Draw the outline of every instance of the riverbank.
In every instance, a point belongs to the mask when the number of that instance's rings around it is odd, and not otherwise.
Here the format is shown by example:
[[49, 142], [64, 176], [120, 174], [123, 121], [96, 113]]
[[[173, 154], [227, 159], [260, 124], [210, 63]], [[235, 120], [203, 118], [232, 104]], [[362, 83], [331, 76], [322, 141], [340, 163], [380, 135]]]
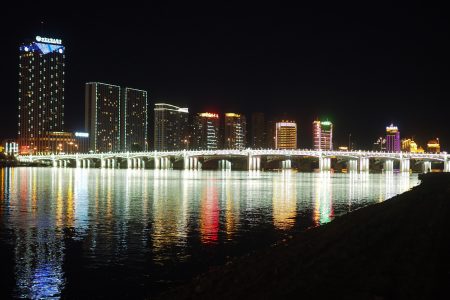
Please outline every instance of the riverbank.
[[317, 299], [328, 297], [336, 299], [446, 299], [450, 282], [450, 173], [433, 173], [421, 176], [422, 184], [409, 191], [384, 202], [363, 208], [341, 217], [325, 225], [308, 230], [290, 239], [284, 240], [272, 247], [231, 261], [225, 266], [218, 267], [196, 278], [189, 283], [161, 295], [160, 299], [288, 299], [292, 298]]

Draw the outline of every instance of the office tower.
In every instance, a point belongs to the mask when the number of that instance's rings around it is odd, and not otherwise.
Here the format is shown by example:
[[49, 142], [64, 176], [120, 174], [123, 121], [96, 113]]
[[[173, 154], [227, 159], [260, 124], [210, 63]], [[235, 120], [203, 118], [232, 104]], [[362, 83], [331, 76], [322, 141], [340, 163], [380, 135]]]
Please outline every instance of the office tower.
[[19, 59], [19, 92], [18, 123], [18, 140], [20, 153], [25, 154], [30, 154], [44, 152], [46, 151], [45, 146], [41, 139], [47, 132], [56, 131], [63, 131], [64, 123], [64, 87], [65, 49], [60, 39], [45, 38], [37, 36], [34, 41], [24, 44], [19, 48], [20, 52]]
[[331, 122], [327, 121], [321, 121], [317, 120], [313, 122], [313, 148], [316, 150], [332, 150], [333, 148], [332, 137], [333, 139], [333, 125]]
[[186, 149], [190, 148], [190, 142], [188, 126], [188, 116], [189, 118], [188, 108], [183, 108], [164, 103], [156, 103], [154, 110], [154, 149], [157, 151], [170, 151]]
[[121, 122], [120, 117], [120, 88], [119, 86], [96, 82], [92, 82], [90, 83], [86, 83], [85, 92], [85, 130], [89, 133], [90, 141], [90, 150], [97, 152], [119, 152], [121, 147], [120, 140], [120, 126]]
[[125, 87], [120, 91], [122, 92], [121, 97], [121, 147], [123, 151], [128, 151], [132, 152], [141, 151], [148, 151], [148, 124], [147, 91]]
[[429, 141], [428, 140], [427, 147], [427, 152], [432, 153], [440, 153], [440, 143], [438, 138], [434, 139], [433, 139]]
[[266, 127], [264, 113], [260, 112], [254, 112], [256, 113], [252, 113], [251, 120], [251, 147], [255, 149], [264, 148], [268, 147], [267, 146], [265, 131]]
[[244, 149], [246, 145], [246, 119], [244, 115], [233, 113], [225, 113], [224, 140], [224, 147], [227, 149]]
[[215, 113], [203, 112], [205, 113], [198, 113], [195, 117], [193, 127], [193, 148], [196, 149], [214, 150], [220, 147], [219, 140], [220, 142], [219, 129], [219, 115]]
[[400, 137], [400, 133], [397, 127], [392, 124], [390, 126], [386, 127], [386, 151], [389, 152], [399, 152], [401, 151], [401, 147], [400, 142], [401, 144]]
[[282, 121], [276, 123], [275, 130], [275, 149], [297, 149], [297, 126], [296, 122], [292, 121]]

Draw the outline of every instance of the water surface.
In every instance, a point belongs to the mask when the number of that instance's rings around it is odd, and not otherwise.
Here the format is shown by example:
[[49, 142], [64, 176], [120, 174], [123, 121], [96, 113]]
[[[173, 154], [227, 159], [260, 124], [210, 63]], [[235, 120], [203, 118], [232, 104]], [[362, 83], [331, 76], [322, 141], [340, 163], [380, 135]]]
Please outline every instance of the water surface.
[[155, 294], [175, 284], [186, 280], [213, 265], [222, 263], [231, 257], [269, 245], [285, 234], [292, 234], [308, 227], [327, 223], [337, 216], [372, 203], [381, 202], [418, 184], [417, 174], [347, 174], [279, 172], [136, 170], [42, 168], [2, 168], [0, 172], [0, 244], [2, 260], [1, 276], [10, 278], [2, 283], [5, 287], [1, 289], [4, 295], [25, 298], [102, 298], [120, 297], [140, 298]]

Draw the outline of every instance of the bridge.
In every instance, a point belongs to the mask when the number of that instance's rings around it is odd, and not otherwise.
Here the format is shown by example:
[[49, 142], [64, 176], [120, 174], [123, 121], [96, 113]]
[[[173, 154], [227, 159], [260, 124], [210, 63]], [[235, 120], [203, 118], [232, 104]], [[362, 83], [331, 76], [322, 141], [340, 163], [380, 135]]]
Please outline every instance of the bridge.
[[292, 161], [304, 158], [311, 158], [318, 161], [320, 170], [327, 171], [331, 169], [331, 159], [337, 159], [345, 162], [349, 171], [356, 171], [365, 172], [370, 170], [370, 161], [381, 162], [385, 171], [394, 171], [394, 161], [399, 161], [399, 170], [403, 172], [410, 172], [411, 161], [422, 164], [422, 172], [431, 172], [431, 163], [442, 163], [444, 172], [450, 172], [450, 157], [446, 152], [438, 153], [381, 152], [375, 151], [329, 151], [302, 149], [294, 150], [260, 149], [249, 149], [235, 150], [224, 149], [220, 150], [191, 150], [169, 151], [102, 153], [70, 154], [35, 155], [20, 155], [16, 158], [22, 163], [39, 163], [50, 164], [55, 167], [100, 168], [135, 168], [172, 169], [175, 163], [187, 170], [201, 170], [203, 164], [209, 161], [217, 161], [218, 168], [222, 170], [229, 170], [238, 161], [245, 164], [248, 170], [262, 170], [262, 162], [273, 161], [278, 162], [281, 169], [291, 169]]

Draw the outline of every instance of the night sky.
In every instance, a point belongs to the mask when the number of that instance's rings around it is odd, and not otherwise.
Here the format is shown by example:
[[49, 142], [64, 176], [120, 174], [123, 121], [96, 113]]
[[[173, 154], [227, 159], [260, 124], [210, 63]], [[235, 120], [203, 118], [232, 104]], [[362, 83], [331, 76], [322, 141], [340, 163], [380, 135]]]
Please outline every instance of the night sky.
[[287, 6], [274, 1], [269, 4], [248, 4], [211, 1], [207, 4], [195, 5], [188, 1], [182, 4], [171, 1], [160, 1], [166, 4], [132, 5], [128, 2], [121, 2], [122, 6], [86, 4], [70, 7], [62, 4], [42, 7], [16, 2], [17, 7], [2, 8], [4, 17], [0, 18], [3, 43], [1, 48], [2, 116], [0, 138], [15, 137], [17, 132], [18, 48], [22, 42], [37, 35], [62, 39], [66, 49], [66, 130], [83, 130], [84, 118], [84, 84], [91, 80], [148, 90], [151, 111], [155, 102], [165, 102], [189, 107], [190, 111], [239, 112], [246, 113], [249, 120], [251, 111], [263, 111], [270, 116], [294, 119], [299, 123], [299, 147], [311, 147], [311, 123], [316, 117], [329, 118], [334, 124], [336, 145], [347, 143], [349, 132], [359, 147], [368, 148], [384, 131], [384, 127], [392, 122], [399, 126], [402, 137], [413, 135], [422, 147], [429, 138], [439, 137], [444, 149], [449, 150], [450, 134], [448, 130], [450, 111], [446, 106], [450, 100], [449, 83], [449, 20], [445, 9], [437, 7], [431, 9], [411, 2], [399, 7], [375, 1], [369, 3], [333, 6], [314, 0], [315, 6]]

